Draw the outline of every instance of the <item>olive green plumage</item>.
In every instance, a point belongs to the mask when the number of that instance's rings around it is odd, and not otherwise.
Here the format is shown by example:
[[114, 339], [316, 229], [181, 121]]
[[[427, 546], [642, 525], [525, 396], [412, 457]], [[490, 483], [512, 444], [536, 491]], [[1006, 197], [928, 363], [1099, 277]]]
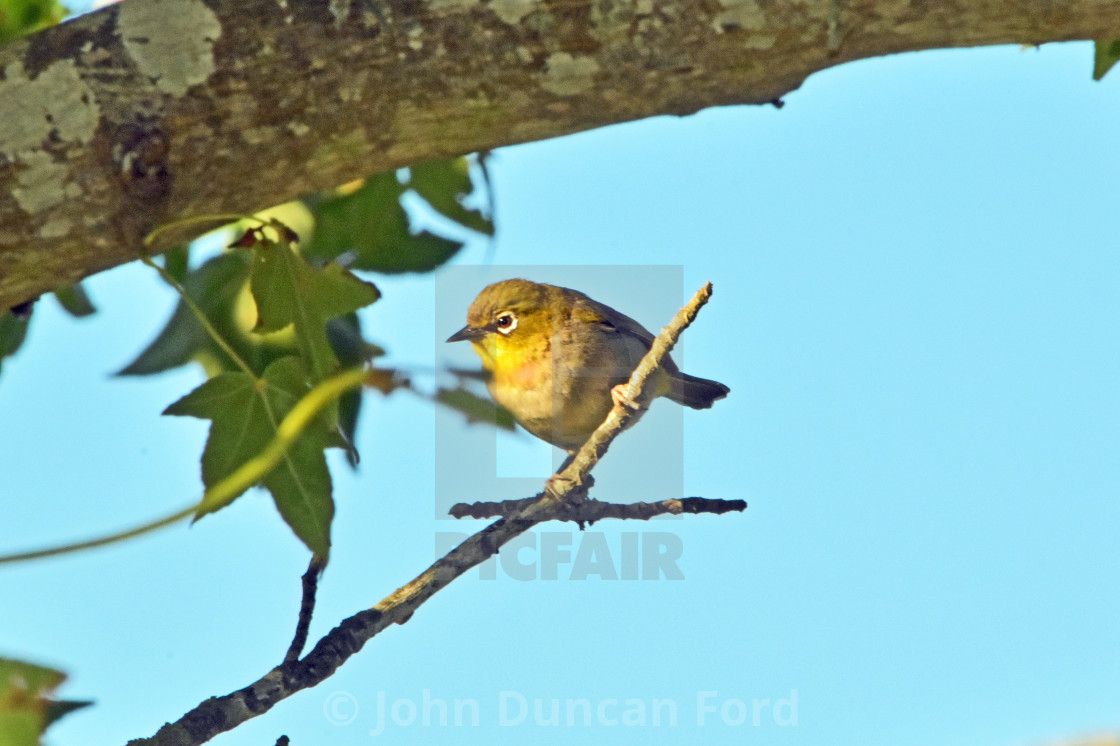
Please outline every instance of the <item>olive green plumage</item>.
[[[470, 340], [489, 374], [488, 387], [491, 394], [529, 433], [570, 452], [575, 451], [605, 419], [613, 404], [611, 389], [626, 382], [654, 341], [654, 335], [633, 319], [575, 290], [521, 279], [510, 279], [485, 287], [470, 306], [465, 327], [450, 337], [448, 341]], [[730, 392], [727, 385], [682, 373], [668, 356], [650, 384], [654, 394], [695, 409], [707, 408]]]

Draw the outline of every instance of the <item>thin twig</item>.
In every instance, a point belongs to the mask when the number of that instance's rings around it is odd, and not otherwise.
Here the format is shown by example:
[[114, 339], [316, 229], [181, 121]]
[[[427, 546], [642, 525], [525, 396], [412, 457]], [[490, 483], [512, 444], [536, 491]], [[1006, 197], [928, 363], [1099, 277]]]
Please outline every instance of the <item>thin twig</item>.
[[[654, 502], [641, 502], [629, 504], [606, 502], [593, 499], [558, 506], [554, 519], [564, 521], [592, 524], [602, 519], [645, 520], [662, 515], [695, 514], [701, 513], [722, 514], [747, 509], [747, 503], [743, 500], [728, 500], [697, 497], [687, 497]], [[471, 518], [476, 519], [506, 517], [513, 516], [540, 498], [531, 497], [518, 500], [495, 502], [458, 503], [448, 511], [453, 518]]]
[[[699, 311], [710, 299], [712, 292], [712, 285], [709, 281], [695, 293], [693, 297], [658, 334], [650, 349], [633, 372], [625, 390], [627, 397], [633, 402], [647, 405], [645, 389], [646, 384], [676, 343], [680, 335], [695, 319]], [[578, 486], [607, 451], [614, 438], [624, 429], [634, 424], [645, 412], [646, 408], [632, 409], [616, 402], [604, 423], [596, 429], [571, 460], [567, 467], [559, 472], [551, 484], [573, 483]]]
[[313, 555], [311, 559], [307, 570], [301, 578], [302, 597], [296, 631], [284, 659], [285, 664], [298, 660], [306, 644], [311, 620], [315, 606], [318, 580], [326, 564], [324, 560], [317, 555]]
[[[130, 741], [128, 746], [194, 746], [232, 729], [252, 717], [260, 715], [294, 693], [324, 681], [367, 642], [392, 624], [404, 624], [419, 606], [463, 574], [497, 553], [500, 547], [538, 523], [550, 520], [563, 511], [563, 502], [586, 496], [586, 477], [615, 437], [643, 413], [617, 404], [569, 465], [540, 497], [509, 518], [502, 518], [470, 537], [413, 580], [392, 593], [374, 607], [351, 616], [325, 635], [303, 659], [281, 664], [251, 685], [226, 695], [205, 700], [174, 723], [165, 724], [153, 737]], [[642, 401], [645, 383], [712, 293], [710, 283], [700, 290], [661, 333], [630, 379], [627, 394], [632, 401]]]

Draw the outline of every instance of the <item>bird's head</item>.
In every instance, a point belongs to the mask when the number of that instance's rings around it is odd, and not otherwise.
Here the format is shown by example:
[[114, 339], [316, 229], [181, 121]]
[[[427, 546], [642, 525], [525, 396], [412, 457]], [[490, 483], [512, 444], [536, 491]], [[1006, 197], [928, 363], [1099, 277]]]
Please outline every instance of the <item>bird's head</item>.
[[510, 279], [489, 285], [480, 292], [468, 310], [467, 325], [448, 338], [447, 342], [469, 340], [482, 360], [485, 368], [492, 372], [518, 368], [543, 356], [551, 345], [554, 323], [563, 311], [560, 289], [522, 279]]

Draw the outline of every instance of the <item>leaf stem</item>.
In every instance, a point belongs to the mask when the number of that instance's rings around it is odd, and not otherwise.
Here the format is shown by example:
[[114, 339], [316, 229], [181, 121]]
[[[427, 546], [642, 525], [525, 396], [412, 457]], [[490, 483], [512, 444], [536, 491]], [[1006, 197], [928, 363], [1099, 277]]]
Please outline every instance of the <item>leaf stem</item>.
[[201, 508], [214, 509], [225, 506], [240, 493], [258, 482], [274, 468], [310, 422], [327, 406], [348, 391], [374, 381], [374, 372], [360, 367], [343, 371], [319, 383], [302, 397], [278, 425], [276, 435], [262, 451], [231, 474], [207, 490], [199, 502], [160, 519], [126, 530], [86, 541], [24, 552], [0, 555], [0, 565], [60, 555], [111, 544], [151, 532], [195, 515]]
[[143, 245], [146, 249], [151, 247], [158, 235], [175, 228], [203, 223], [214, 223], [221, 222], [223, 225], [243, 220], [253, 220], [259, 222], [263, 226], [268, 224], [267, 220], [252, 215], [234, 214], [212, 214], [208, 215], [202, 215], [185, 218], [160, 226], [148, 234], [143, 241]]
[[370, 379], [370, 372], [363, 368], [356, 368], [341, 372], [319, 383], [300, 399], [277, 426], [276, 435], [258, 455], [248, 460], [232, 473], [206, 491], [197, 508], [211, 512], [227, 505], [240, 493], [257, 482], [276, 466], [290, 447], [306, 427], [321, 411], [347, 391], [360, 386]]
[[205, 313], [189, 295], [181, 284], [165, 269], [157, 264], [148, 256], [141, 256], [140, 260], [148, 266], [156, 270], [161, 276], [180, 296], [184, 303], [188, 306], [199, 322], [218, 346], [225, 352], [242, 371], [259, 383], [260, 379], [211, 323]]
[[197, 508], [195, 504], [168, 516], [136, 527], [112, 534], [81, 542], [42, 549], [4, 555], [0, 555], [0, 564], [12, 563], [60, 555], [98, 547], [129, 539], [158, 529], [170, 525], [193, 515]]

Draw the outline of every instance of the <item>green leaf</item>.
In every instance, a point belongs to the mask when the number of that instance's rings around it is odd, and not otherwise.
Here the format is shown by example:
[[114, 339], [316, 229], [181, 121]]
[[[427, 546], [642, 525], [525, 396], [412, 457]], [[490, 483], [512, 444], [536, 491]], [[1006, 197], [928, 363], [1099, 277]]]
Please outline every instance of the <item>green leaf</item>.
[[164, 254], [164, 269], [174, 278], [181, 283], [184, 281], [189, 271], [190, 243], [183, 243], [173, 247]]
[[1099, 39], [1094, 41], [1094, 63], [1093, 80], [1100, 81], [1103, 77], [1120, 58], [1120, 39]]
[[[298, 357], [288, 356], [275, 361], [265, 370], [259, 385], [251, 376], [238, 372], [223, 373], [209, 380], [167, 408], [163, 414], [209, 419], [212, 423], [202, 459], [202, 478], [207, 489], [229, 475], [244, 463], [259, 454], [275, 436], [277, 425], [310, 388], [306, 369]], [[330, 527], [334, 511], [331, 480], [324, 453], [330, 439], [327, 425], [319, 418], [304, 431], [288, 451], [280, 464], [263, 478], [262, 483], [270, 492], [281, 515], [299, 538], [318, 556], [328, 557], [330, 545]]]
[[19, 318], [10, 312], [4, 311], [0, 313], [0, 370], [2, 370], [2, 364], [5, 358], [12, 356], [21, 346], [26, 336], [29, 320], [25, 318]]
[[446, 217], [470, 229], [486, 235], [494, 235], [494, 224], [478, 210], [465, 208], [461, 201], [472, 193], [474, 187], [469, 174], [469, 161], [464, 157], [452, 159], [431, 161], [409, 167], [410, 176], [409, 185], [437, 211]]
[[327, 325], [327, 334], [333, 350], [338, 358], [342, 367], [354, 367], [361, 363], [366, 362], [385, 355], [386, 351], [378, 345], [368, 342], [362, 335], [360, 321], [356, 314], [351, 313], [331, 320]]
[[[172, 273], [187, 272], [181, 281], [187, 293], [196, 303], [222, 337], [258, 376], [273, 361], [294, 353], [307, 354], [311, 351], [297, 334], [264, 336], [251, 333], [251, 326], [259, 320], [253, 309], [253, 304], [245, 294], [251, 277], [260, 269], [254, 263], [255, 252], [239, 249], [226, 252], [209, 260], [193, 272], [182, 269], [186, 256], [175, 250], [167, 255], [167, 265]], [[188, 306], [181, 300], [168, 323], [140, 355], [120, 371], [117, 375], [149, 375], [197, 361], [205, 363], [209, 373], [240, 369], [207, 333]], [[299, 259], [304, 266], [299, 273], [311, 278], [308, 283], [326, 315], [340, 315], [378, 295], [376, 288], [338, 267], [315, 271]], [[274, 289], [274, 297], [280, 299], [293, 295], [281, 285]], [[329, 357], [329, 352], [319, 346], [317, 355]], [[274, 261], [271, 270], [284, 269]], [[270, 325], [281, 328], [287, 324]], [[285, 259], [282, 254], [273, 259]]]
[[317, 382], [332, 374], [338, 362], [326, 336], [326, 323], [332, 318], [353, 312], [376, 301], [381, 296], [376, 288], [335, 264], [320, 270], [314, 269], [299, 255], [283, 244], [269, 243], [256, 250], [250, 285], [258, 310], [258, 331], [273, 332], [294, 324], [297, 339], [302, 355], [309, 365]]
[[515, 421], [511, 413], [491, 400], [479, 396], [463, 388], [450, 389], [440, 388], [436, 394], [436, 401], [464, 414], [469, 423], [488, 423], [506, 430], [514, 430]]
[[[251, 360], [253, 356], [244, 337], [237, 328], [233, 316], [235, 300], [248, 280], [251, 258], [247, 251], [229, 251], [208, 261], [187, 276], [183, 284], [186, 292], [243, 358]], [[235, 367], [225, 354], [210, 338], [189, 307], [181, 299], [171, 318], [160, 333], [138, 357], [120, 371], [116, 375], [148, 375], [165, 371], [191, 362], [197, 358], [200, 352], [205, 352], [222, 361], [226, 370]]]
[[49, 723], [48, 716], [49, 696], [66, 677], [62, 672], [28, 663], [0, 657], [0, 746], [38, 746], [41, 735]]
[[96, 310], [82, 285], [79, 283], [54, 290], [55, 297], [66, 311], [72, 316], [80, 318], [94, 314]]
[[399, 183], [394, 173], [382, 173], [369, 178], [361, 188], [347, 195], [324, 199], [314, 206], [315, 229], [304, 250], [306, 255], [332, 260], [347, 252], [353, 252], [353, 266], [358, 269], [386, 273], [423, 272], [431, 271], [451, 258], [462, 246], [461, 242], [437, 236], [429, 232], [410, 233], [408, 215], [400, 203], [400, 197], [407, 189]]
[[68, 13], [66, 8], [54, 0], [0, 0], [0, 43], [59, 23]]
[[351, 313], [380, 299], [380, 293], [372, 283], [366, 282], [336, 264], [331, 264], [322, 269], [313, 269], [301, 256], [281, 245], [271, 245], [266, 249], [261, 249], [255, 262], [251, 283], [260, 318], [259, 325], [263, 331], [275, 331], [293, 323], [298, 326], [303, 318], [315, 316], [324, 323], [329, 319]]
[[321, 270], [316, 271], [312, 288], [315, 298], [325, 319], [330, 319], [354, 312], [377, 301], [381, 296], [375, 285], [360, 279], [351, 272], [336, 264], [329, 264]]

